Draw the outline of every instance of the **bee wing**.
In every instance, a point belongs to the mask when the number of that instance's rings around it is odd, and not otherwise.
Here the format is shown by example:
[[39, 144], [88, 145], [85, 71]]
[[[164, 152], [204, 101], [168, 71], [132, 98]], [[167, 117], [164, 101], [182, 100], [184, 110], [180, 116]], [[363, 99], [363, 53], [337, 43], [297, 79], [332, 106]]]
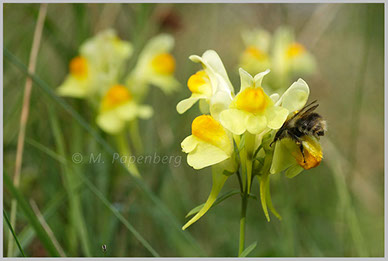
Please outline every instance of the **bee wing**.
[[[320, 104], [317, 104], [312, 107], [310, 107], [312, 105], [318, 101], [316, 100], [315, 100], [309, 104], [304, 106], [301, 110], [294, 115], [293, 115], [289, 121], [290, 121], [296, 118], [297, 117], [301, 117], [306, 114], [316, 109], [319, 105]], [[310, 108], [308, 108], [309, 106]]]

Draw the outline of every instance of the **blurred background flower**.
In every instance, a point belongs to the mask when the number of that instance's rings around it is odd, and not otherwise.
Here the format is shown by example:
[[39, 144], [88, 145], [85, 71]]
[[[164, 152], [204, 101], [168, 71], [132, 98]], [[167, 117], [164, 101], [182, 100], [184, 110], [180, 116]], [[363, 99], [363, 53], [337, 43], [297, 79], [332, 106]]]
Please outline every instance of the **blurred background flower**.
[[[299, 256], [384, 256], [384, 84], [384, 4], [49, 4], [36, 65], [35, 79], [32, 91], [30, 113], [27, 126], [20, 186], [15, 190], [4, 180], [4, 210], [9, 213], [16, 190], [23, 198], [35, 201], [56, 240], [66, 256], [199, 256], [235, 256], [237, 249], [235, 239], [238, 232], [235, 222], [240, 213], [234, 208], [239, 202], [239, 197], [230, 197], [228, 204], [217, 205], [187, 231], [181, 230], [185, 214], [199, 202], [204, 202], [210, 190], [212, 178], [207, 169], [195, 170], [182, 159], [182, 164], [138, 164], [143, 181], [136, 181], [118, 164], [107, 164], [111, 159], [101, 140], [78, 124], [78, 119], [47, 93], [61, 85], [69, 72], [69, 60], [82, 55], [79, 48], [84, 42], [106, 29], [114, 28], [118, 35], [132, 43], [132, 55], [127, 63], [128, 73], [135, 68], [149, 40], [161, 33], [168, 33], [174, 38], [175, 48], [161, 53], [174, 55], [174, 63], [167, 54], [158, 58], [169, 62], [177, 82], [184, 86], [191, 75], [200, 68], [188, 60], [189, 54], [200, 54], [209, 49], [215, 49], [222, 59], [233, 87], [239, 85], [239, 75], [236, 66], [247, 47], [242, 36], [243, 31], [266, 30], [273, 40], [278, 29], [284, 26], [292, 30], [292, 41], [297, 43], [289, 54], [305, 51], [313, 56], [316, 64], [314, 72], [303, 75], [290, 74], [285, 89], [301, 76], [310, 85], [310, 100], [318, 99], [320, 106], [318, 111], [328, 122], [330, 132], [321, 142], [324, 158], [319, 167], [304, 172], [290, 180], [274, 174], [271, 184], [272, 201], [283, 217], [282, 221], [274, 219], [269, 223], [257, 206], [249, 207], [247, 242], [259, 241], [258, 245], [250, 256], [288, 257]], [[39, 4], [4, 4], [4, 125], [3, 132], [4, 154], [4, 177], [14, 174], [18, 131], [26, 74], [17, 68], [18, 60], [27, 66], [39, 9]], [[134, 156], [153, 155], [185, 156], [179, 143], [191, 132], [191, 122], [200, 112], [197, 104], [181, 116], [176, 112], [175, 104], [191, 95], [190, 89], [176, 87], [173, 95], [165, 95], [166, 89], [153, 88], [140, 102], [154, 107], [154, 118], [129, 124], [129, 135], [132, 141], [141, 140], [142, 145], [130, 144]], [[32, 226], [31, 217], [18, 207], [15, 232], [27, 256], [52, 256], [54, 252], [47, 239]], [[115, 144], [116, 140], [99, 129], [94, 114], [82, 100], [65, 98], [66, 102], [109, 144]], [[84, 162], [90, 153], [100, 154], [105, 163], [75, 164], [70, 159], [76, 151], [84, 155]], [[4, 227], [4, 256], [21, 255], [16, 246], [8, 253], [9, 233]], [[82, 59], [75, 62], [70, 70], [82, 78], [86, 71]], [[124, 84], [134, 98], [137, 85], [123, 81], [112, 84]], [[167, 70], [160, 81], [146, 84], [156, 85], [167, 82]], [[226, 180], [223, 190], [234, 188], [233, 182]], [[254, 186], [251, 192], [257, 195], [259, 188]], [[106, 245], [106, 253], [101, 251], [102, 244]]]

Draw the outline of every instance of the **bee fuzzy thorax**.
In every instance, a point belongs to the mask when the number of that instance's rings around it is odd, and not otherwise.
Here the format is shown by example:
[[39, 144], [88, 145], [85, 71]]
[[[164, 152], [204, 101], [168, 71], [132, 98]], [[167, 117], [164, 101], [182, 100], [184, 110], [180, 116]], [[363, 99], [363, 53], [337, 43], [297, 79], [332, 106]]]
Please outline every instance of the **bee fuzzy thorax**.
[[305, 106], [299, 111], [297, 111], [291, 115], [277, 132], [271, 145], [276, 142], [285, 138], [291, 139], [297, 145], [298, 149], [293, 152], [293, 155], [297, 161], [297, 163], [305, 169], [309, 169], [318, 166], [322, 158], [322, 152], [318, 141], [320, 136], [324, 135], [327, 129], [327, 124], [325, 120], [323, 120], [322, 116], [315, 112], [314, 111], [318, 106], [314, 100], [313, 102]]

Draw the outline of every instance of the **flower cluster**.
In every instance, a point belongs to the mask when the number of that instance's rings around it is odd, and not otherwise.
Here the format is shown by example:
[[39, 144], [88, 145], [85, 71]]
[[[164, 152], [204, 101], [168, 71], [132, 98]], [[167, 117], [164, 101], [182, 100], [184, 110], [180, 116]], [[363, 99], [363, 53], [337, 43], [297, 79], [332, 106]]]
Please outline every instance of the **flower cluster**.
[[301, 43], [297, 42], [291, 29], [286, 27], [280, 27], [275, 32], [273, 36], [268, 32], [262, 29], [258, 29], [251, 31], [247, 31], [243, 32], [242, 37], [246, 48], [240, 57], [240, 66], [252, 74], [258, 73], [268, 68], [271, 68], [272, 74], [268, 79], [271, 83], [269, 86], [275, 90], [284, 89], [291, 78], [297, 76], [310, 74], [314, 72], [316, 67], [315, 59]]
[[310, 90], [306, 82], [300, 79], [292, 84], [281, 96], [276, 93], [269, 95], [263, 85], [266, 76], [270, 71], [266, 70], [253, 76], [241, 68], [239, 69], [241, 86], [239, 91], [236, 95], [223, 64], [217, 53], [212, 50], [208, 50], [201, 57], [196, 55], [190, 56], [191, 61], [202, 64], [202, 69], [191, 76], [187, 83], [191, 96], [177, 104], [177, 112], [183, 113], [199, 101], [201, 110], [204, 114], [194, 119], [191, 126], [192, 134], [183, 140], [181, 144], [183, 151], [188, 154], [187, 163], [195, 169], [200, 169], [211, 166], [213, 175], [213, 182], [211, 192], [206, 202], [182, 228], [185, 229], [195, 222], [207, 212], [216, 200], [226, 180], [233, 175], [238, 177], [242, 197], [251, 197], [251, 187], [255, 176], [258, 180], [260, 185], [260, 195], [262, 207], [269, 222], [268, 207], [275, 216], [280, 217], [273, 207], [269, 192], [269, 180], [270, 174], [276, 174], [284, 171], [288, 177], [294, 177], [304, 169], [308, 169], [318, 165], [322, 158], [322, 151], [317, 137], [313, 135], [304, 135], [299, 145], [291, 137], [285, 137], [276, 141], [272, 146], [276, 134], [281, 127], [299, 111], [303, 109], [308, 99]]
[[146, 119], [152, 117], [153, 111], [151, 106], [141, 104], [143, 98], [146, 94], [150, 84], [157, 86], [167, 93], [174, 91], [179, 85], [173, 75], [175, 70], [175, 59], [170, 53], [175, 41], [171, 36], [163, 34], [155, 37], [149, 41], [140, 54], [136, 66], [130, 73], [125, 72], [126, 66], [133, 52], [132, 44], [119, 38], [114, 30], [110, 29], [99, 33], [81, 45], [79, 49], [79, 55], [71, 60], [69, 66], [69, 73], [64, 81], [57, 89], [58, 95], [87, 99], [97, 113], [96, 120], [97, 124], [101, 129], [110, 134], [117, 134], [123, 131], [128, 123], [137, 118]]

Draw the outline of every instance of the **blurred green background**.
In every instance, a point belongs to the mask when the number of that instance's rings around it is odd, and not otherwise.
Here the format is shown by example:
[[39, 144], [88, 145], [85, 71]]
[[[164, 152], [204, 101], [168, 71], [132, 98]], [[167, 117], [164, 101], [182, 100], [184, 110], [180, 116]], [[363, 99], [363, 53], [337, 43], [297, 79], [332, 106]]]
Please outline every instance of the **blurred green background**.
[[[197, 171], [188, 166], [179, 143], [191, 133], [191, 122], [199, 113], [198, 105], [181, 116], [176, 111], [174, 105], [191, 94], [185, 85], [189, 76], [200, 68], [187, 59], [190, 54], [201, 54], [208, 49], [216, 50], [224, 63], [234, 86], [239, 86], [238, 59], [244, 48], [240, 31], [260, 27], [272, 32], [282, 25], [288, 25], [294, 29], [297, 38], [316, 58], [318, 70], [314, 75], [304, 78], [310, 86], [310, 100], [318, 99], [320, 105], [318, 111], [328, 122], [328, 135], [322, 138], [324, 158], [320, 166], [289, 180], [281, 174], [273, 180], [271, 190], [274, 205], [283, 218], [282, 222], [272, 217], [270, 224], [266, 220], [260, 204], [250, 200], [248, 208], [246, 242], [258, 241], [258, 246], [249, 256], [285, 257], [304, 256], [322, 257], [361, 256], [383, 256], [384, 248], [384, 4], [49, 4], [35, 74], [54, 90], [63, 80], [68, 71], [68, 64], [82, 42], [99, 31], [109, 27], [116, 29], [121, 38], [134, 44], [135, 50], [129, 66], [133, 66], [135, 59], [148, 39], [161, 32], [171, 33], [176, 40], [173, 53], [177, 64], [176, 78], [183, 84], [179, 93], [167, 96], [158, 88], [152, 88], [145, 102], [154, 106], [155, 114], [150, 120], [141, 120], [139, 125], [145, 155], [183, 156], [181, 164], [144, 164], [138, 166], [148, 189], [144, 190], [117, 164], [71, 164], [71, 157], [76, 151], [86, 156], [100, 151], [107, 162], [111, 158], [102, 146], [68, 113], [35, 84], [33, 86], [21, 175], [20, 194], [28, 202], [35, 201], [65, 256], [110, 256], [153, 256], [131, 231], [128, 221], [160, 256], [237, 256], [240, 200], [235, 196], [215, 207], [185, 232], [180, 231], [188, 211], [206, 200], [211, 186], [210, 168]], [[11, 177], [14, 172], [16, 148], [26, 75], [17, 68], [12, 60], [4, 56], [3, 98], [4, 104], [4, 174]], [[39, 8], [39, 4], [4, 4], [4, 47], [27, 66]], [[31, 224], [31, 219], [19, 206], [15, 231], [27, 256], [52, 256], [41, 235], [37, 235]], [[94, 118], [84, 101], [66, 97], [67, 102], [111, 144], [113, 139], [95, 127]], [[9, 215], [12, 196], [10, 188], [4, 183], [4, 210]], [[4, 256], [21, 255], [15, 246], [13, 254], [7, 252], [9, 229], [4, 222]], [[237, 179], [231, 177], [222, 191], [238, 187]], [[104, 244], [108, 247], [105, 255], [100, 247]], [[258, 194], [258, 183], [252, 193]]]

